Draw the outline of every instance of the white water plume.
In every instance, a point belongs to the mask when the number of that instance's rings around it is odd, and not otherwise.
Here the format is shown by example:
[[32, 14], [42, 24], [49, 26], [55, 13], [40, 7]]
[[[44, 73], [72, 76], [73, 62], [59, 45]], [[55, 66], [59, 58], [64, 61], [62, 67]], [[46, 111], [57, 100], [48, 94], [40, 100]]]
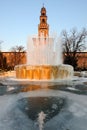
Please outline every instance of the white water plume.
[[27, 48], [27, 64], [30, 65], [43, 65], [41, 64], [48, 65], [55, 65], [62, 64], [62, 46], [60, 38], [50, 37], [50, 36], [45, 38], [44, 36], [39, 36], [41, 37], [36, 36], [32, 37], [33, 36], [30, 36], [28, 41]]

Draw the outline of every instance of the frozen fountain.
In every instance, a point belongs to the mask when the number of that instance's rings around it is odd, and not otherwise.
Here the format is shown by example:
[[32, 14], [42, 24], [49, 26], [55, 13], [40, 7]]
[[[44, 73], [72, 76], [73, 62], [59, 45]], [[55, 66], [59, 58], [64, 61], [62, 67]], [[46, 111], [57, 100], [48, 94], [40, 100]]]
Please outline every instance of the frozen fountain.
[[66, 65], [62, 64], [62, 51], [61, 42], [60, 38], [48, 37], [44, 37], [43, 33], [40, 37], [29, 37], [27, 48], [27, 64], [25, 65], [19, 65], [15, 67], [16, 73], [16, 77], [17, 79], [21, 79], [38, 80], [50, 80], [63, 79], [67, 79], [72, 77], [73, 75], [73, 67], [69, 65]]
[[69, 65], [66, 65], [62, 64], [62, 46], [60, 38], [57, 39], [57, 36], [56, 38], [53, 36], [49, 36], [49, 24], [47, 24], [47, 20], [46, 9], [44, 6], [41, 8], [40, 23], [39, 25], [38, 23], [38, 36], [30, 37], [29, 38], [27, 46], [27, 61], [26, 65], [19, 65], [15, 67], [16, 73], [16, 78], [19, 79], [39, 80], [50, 80], [63, 79], [67, 79], [72, 77], [73, 75], [73, 67]]

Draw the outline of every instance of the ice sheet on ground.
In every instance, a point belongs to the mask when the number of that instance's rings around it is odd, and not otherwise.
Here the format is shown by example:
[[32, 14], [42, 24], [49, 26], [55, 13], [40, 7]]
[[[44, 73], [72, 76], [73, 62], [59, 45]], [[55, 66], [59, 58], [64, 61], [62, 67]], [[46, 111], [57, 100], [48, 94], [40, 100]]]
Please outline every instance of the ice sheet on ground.
[[16, 107], [17, 101], [25, 97], [32, 97], [39, 96], [37, 97], [51, 96], [66, 97], [67, 99], [67, 104], [65, 108], [57, 115], [52, 119], [45, 124], [44, 126], [44, 130], [68, 130], [66, 129], [73, 130], [86, 130], [87, 126], [87, 109], [86, 111], [87, 105], [87, 96], [78, 95], [67, 92], [51, 90], [38, 90], [34, 91], [30, 91], [30, 92], [16, 94], [12, 95], [8, 95], [0, 96], [0, 130], [38, 130], [38, 126], [36, 122], [34, 122], [27, 117], [23, 112]]

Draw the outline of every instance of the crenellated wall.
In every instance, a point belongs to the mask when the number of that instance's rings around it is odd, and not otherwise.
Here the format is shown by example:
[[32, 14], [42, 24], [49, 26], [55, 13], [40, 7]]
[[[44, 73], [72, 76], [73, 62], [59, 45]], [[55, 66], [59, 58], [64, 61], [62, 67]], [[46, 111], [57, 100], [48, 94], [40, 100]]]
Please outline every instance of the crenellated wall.
[[[26, 52], [20, 52], [19, 54], [17, 51], [15, 55], [15, 52], [2, 52], [4, 58], [5, 56], [7, 60], [7, 64], [15, 66], [15, 65], [20, 64], [26, 64]], [[78, 67], [85, 68], [83, 67], [87, 68], [87, 52], [79, 52], [77, 53], [78, 57]], [[18, 61], [19, 61], [19, 62], [18, 63]]]

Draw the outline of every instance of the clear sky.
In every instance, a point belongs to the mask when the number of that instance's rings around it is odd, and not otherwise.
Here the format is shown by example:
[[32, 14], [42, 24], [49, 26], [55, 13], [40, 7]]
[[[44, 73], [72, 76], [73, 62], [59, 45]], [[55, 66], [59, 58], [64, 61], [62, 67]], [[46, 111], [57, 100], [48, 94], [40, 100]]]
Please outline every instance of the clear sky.
[[83, 27], [87, 28], [87, 0], [0, 0], [0, 42], [3, 41], [1, 45], [1, 50], [4, 51], [9, 51], [11, 47], [13, 47], [17, 45], [21, 45], [25, 47], [26, 49], [26, 45], [27, 41], [29, 35], [33, 35], [38, 33], [38, 28], [40, 12], [44, 2], [44, 7], [46, 7], [48, 19], [48, 23], [50, 26], [50, 33], [56, 32], [59, 36], [61, 32], [61, 31], [65, 29], [68, 31], [75, 27], [79, 30], [78, 31], [82, 29]]

